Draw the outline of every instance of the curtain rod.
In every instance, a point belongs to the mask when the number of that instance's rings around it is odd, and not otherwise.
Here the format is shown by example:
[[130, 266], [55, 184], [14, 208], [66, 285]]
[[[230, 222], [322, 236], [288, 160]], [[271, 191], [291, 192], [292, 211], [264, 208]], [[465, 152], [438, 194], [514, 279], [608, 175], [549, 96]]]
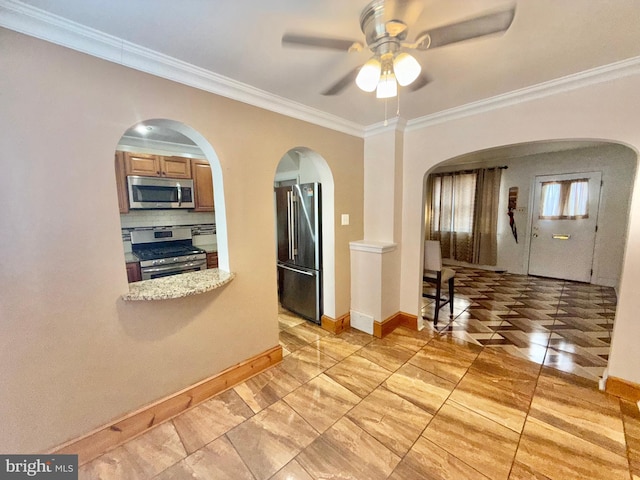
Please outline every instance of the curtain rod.
[[[439, 172], [431, 174], [429, 175], [441, 176], [449, 174], [459, 173], [466, 174], [474, 173], [480, 170], [482, 170], [482, 168], [477, 168], [479, 169], [460, 170], [447, 172]], [[508, 166], [497, 166], [495, 167], [491, 167], [485, 168], [485, 170], [506, 169], [508, 169]]]

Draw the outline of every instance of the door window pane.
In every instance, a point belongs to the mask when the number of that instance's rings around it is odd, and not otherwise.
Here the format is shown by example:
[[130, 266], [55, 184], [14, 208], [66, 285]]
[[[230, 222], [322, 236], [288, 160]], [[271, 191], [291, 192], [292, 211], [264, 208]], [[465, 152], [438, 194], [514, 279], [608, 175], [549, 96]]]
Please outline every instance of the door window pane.
[[588, 179], [576, 179], [578, 180], [555, 181], [542, 183], [541, 193], [539, 218], [550, 220], [570, 220], [588, 218]]

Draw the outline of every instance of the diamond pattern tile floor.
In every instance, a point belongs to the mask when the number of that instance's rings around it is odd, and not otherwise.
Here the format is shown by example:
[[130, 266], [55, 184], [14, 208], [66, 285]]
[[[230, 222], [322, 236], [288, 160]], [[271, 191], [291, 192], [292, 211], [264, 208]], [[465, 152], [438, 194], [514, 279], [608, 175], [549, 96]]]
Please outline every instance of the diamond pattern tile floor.
[[456, 267], [456, 298], [453, 318], [449, 317], [447, 307], [441, 309], [437, 327], [433, 327], [434, 302], [425, 298], [423, 302], [422, 315], [429, 327], [442, 335], [451, 335], [488, 348], [499, 348], [532, 361], [597, 381], [603, 374], [607, 364], [616, 305], [616, 296], [613, 288], [581, 283], [460, 267]]

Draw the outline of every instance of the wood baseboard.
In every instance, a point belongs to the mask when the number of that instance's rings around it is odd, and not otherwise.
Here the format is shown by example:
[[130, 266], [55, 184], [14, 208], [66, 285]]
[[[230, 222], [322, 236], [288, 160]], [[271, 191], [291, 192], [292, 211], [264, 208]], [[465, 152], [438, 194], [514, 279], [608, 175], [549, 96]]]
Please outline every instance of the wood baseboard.
[[336, 319], [323, 315], [321, 319], [321, 326], [323, 329], [335, 334], [339, 334], [341, 333], [350, 327], [350, 313], [346, 313]]
[[79, 438], [70, 441], [53, 449], [50, 453], [63, 454], [78, 454], [80, 465], [88, 462], [108, 451], [141, 434], [160, 423], [169, 420], [183, 412], [228, 389], [280, 362], [282, 358], [282, 346], [277, 346], [268, 350], [193, 385], [153, 403], [99, 428]]
[[636, 402], [640, 401], [640, 384], [638, 384], [616, 377], [609, 376], [606, 381], [605, 390], [608, 393], [621, 398], [635, 403]]
[[374, 336], [378, 338], [382, 338], [387, 335], [400, 326], [401, 326], [418, 331], [418, 320], [417, 316], [403, 312], [398, 312], [381, 322], [374, 322]]

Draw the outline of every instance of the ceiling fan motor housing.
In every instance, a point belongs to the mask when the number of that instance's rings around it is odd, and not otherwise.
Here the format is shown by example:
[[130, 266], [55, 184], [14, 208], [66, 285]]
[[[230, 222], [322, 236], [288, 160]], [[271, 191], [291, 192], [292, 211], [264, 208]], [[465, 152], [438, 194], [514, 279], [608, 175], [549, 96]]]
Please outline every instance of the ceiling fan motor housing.
[[360, 17], [360, 23], [361, 29], [365, 36], [367, 46], [376, 54], [381, 55], [388, 53], [395, 53], [399, 50], [401, 42], [406, 39], [407, 31], [407, 26], [402, 20], [398, 19], [389, 18], [389, 11], [385, 11], [385, 0], [373, 0], [363, 11]]

